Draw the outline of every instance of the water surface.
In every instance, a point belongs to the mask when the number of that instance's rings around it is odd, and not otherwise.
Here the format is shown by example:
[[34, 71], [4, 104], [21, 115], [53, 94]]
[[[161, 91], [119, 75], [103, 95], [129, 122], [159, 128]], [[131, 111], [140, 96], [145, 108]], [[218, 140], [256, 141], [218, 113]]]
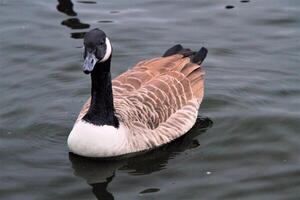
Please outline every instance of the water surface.
[[[246, 1], [231, 0], [217, 1], [204, 0], [170, 1], [147, 0], [143, 1], [96, 1], [42, 0], [38, 1], [0, 0], [0, 91], [1, 95], [0, 102], [0, 199], [10, 200], [23, 199], [37, 200], [70, 199], [175, 199], [228, 199], [259, 200], [281, 199], [296, 200], [300, 199], [300, 71], [299, 67], [300, 55], [300, 0]], [[204, 65], [206, 72], [206, 86], [205, 97], [198, 116], [208, 117], [214, 122], [212, 126], [206, 120], [184, 137], [170, 145], [141, 157], [113, 162], [91, 161], [68, 154], [66, 140], [79, 111], [89, 94], [90, 78], [81, 72], [82, 54], [82, 38], [85, 32], [96, 27], [105, 30], [113, 42], [114, 52], [112, 67], [112, 76], [117, 76], [142, 59], [159, 56], [168, 48], [178, 42], [189, 48], [200, 49], [202, 45], [208, 48], [209, 53]]]

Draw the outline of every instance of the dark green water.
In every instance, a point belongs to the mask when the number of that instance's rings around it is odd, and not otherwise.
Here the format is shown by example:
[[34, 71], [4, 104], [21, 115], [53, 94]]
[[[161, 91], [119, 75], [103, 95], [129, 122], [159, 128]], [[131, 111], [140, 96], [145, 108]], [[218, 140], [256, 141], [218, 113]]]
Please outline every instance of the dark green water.
[[[122, 200], [151, 199], [258, 200], [272, 200], [276, 199], [296, 200], [300, 199], [300, 18], [300, 0], [251, 0], [243, 3], [238, 0], [136, 1], [125, 0], [111, 1], [106, 0], [98, 1], [38, 0], [0, 0], [0, 181], [0, 199], [6, 200], [117, 199]], [[78, 158], [73, 156], [69, 157], [66, 140], [81, 107], [89, 95], [90, 79], [81, 72], [82, 54], [82, 37], [84, 32], [95, 27], [99, 27], [107, 32], [114, 46], [114, 53], [112, 69], [114, 77], [142, 59], [159, 56], [172, 45], [180, 43], [187, 47], [198, 49], [202, 46], [208, 47], [209, 53], [204, 65], [206, 72], [206, 93], [199, 115], [203, 117], [208, 117], [215, 123], [209, 128], [202, 124], [184, 138], [168, 146], [141, 157], [115, 162], [97, 162]]]

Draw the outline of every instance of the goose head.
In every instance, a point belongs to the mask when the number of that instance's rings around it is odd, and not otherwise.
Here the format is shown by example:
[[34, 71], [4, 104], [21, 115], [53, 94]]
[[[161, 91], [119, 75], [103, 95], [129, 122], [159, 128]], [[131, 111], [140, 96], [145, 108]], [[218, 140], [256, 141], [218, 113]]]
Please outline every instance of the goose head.
[[112, 52], [112, 47], [110, 41], [106, 35], [102, 30], [96, 28], [91, 30], [85, 34], [84, 39], [84, 55], [83, 72], [86, 74], [90, 74], [93, 70], [95, 67], [97, 63], [103, 63], [110, 59]]

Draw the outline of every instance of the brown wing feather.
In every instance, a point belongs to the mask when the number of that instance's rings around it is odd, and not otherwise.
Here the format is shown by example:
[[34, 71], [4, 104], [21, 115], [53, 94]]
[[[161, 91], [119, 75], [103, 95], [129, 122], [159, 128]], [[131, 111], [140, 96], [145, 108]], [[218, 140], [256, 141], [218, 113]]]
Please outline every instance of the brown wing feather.
[[124, 107], [130, 108], [126, 113], [120, 114], [119, 118], [127, 118], [123, 115], [131, 115], [130, 121], [138, 121], [146, 125], [147, 128], [154, 129], [158, 127], [162, 123], [167, 121], [170, 116], [182, 108], [190, 101], [197, 99], [200, 104], [203, 93], [203, 77], [204, 73], [200, 66], [196, 64], [190, 63], [190, 59], [178, 54], [172, 56], [160, 58], [156, 58], [149, 60], [140, 62], [130, 70], [121, 75], [113, 80], [114, 97], [115, 101], [116, 112], [126, 109]]
[[199, 101], [197, 102], [201, 103], [204, 93], [204, 77], [205, 73], [201, 66], [197, 64], [192, 63], [188, 63], [183, 69], [181, 72], [186, 76], [189, 81], [194, 97]]

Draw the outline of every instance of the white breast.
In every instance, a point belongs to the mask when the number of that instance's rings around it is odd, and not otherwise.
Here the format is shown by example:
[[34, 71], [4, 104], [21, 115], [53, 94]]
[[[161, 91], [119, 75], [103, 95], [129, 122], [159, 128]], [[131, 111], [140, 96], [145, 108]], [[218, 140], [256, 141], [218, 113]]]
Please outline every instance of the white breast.
[[75, 124], [68, 138], [68, 146], [71, 152], [82, 156], [91, 157], [108, 157], [112, 156], [121, 155], [127, 153], [126, 149], [127, 145], [127, 138], [128, 132], [124, 125], [120, 124], [119, 128], [114, 128], [116, 127], [106, 125], [102, 126], [96, 126], [81, 120]]

